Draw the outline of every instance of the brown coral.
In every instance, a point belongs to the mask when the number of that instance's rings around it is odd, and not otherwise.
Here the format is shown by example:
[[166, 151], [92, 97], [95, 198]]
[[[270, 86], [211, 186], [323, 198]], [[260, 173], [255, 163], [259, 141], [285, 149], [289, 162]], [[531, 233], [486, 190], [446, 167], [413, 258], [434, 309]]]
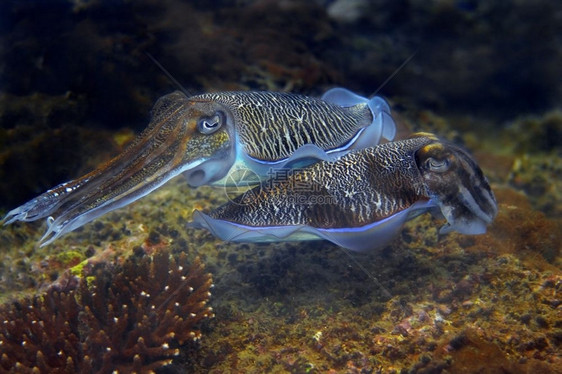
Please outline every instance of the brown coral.
[[63, 292], [58, 292], [53, 288], [44, 295], [30, 299], [26, 299], [8, 306], [4, 306], [0, 312], [0, 345], [2, 352], [0, 359], [0, 372], [6, 372], [31, 373], [35, 367], [42, 372], [62, 373], [74, 371], [75, 365], [80, 363], [75, 361], [80, 355], [80, 340], [78, 330], [78, 317], [79, 309], [75, 297], [75, 291]]
[[201, 337], [195, 325], [203, 319], [212, 316], [211, 308], [206, 306], [212, 281], [210, 273], [204, 273], [204, 265], [197, 259], [189, 266], [184, 254], [172, 259], [167, 252], [160, 252], [151, 257], [146, 257], [138, 261], [129, 260], [121, 267], [111, 270], [102, 268], [94, 272], [94, 277], [84, 277], [77, 289], [61, 291], [52, 288], [43, 295], [0, 307], [0, 345], [2, 352], [0, 359], [0, 372], [58, 373], [77, 372], [85, 373], [96, 372], [148, 372], [171, 362], [173, 357], [179, 354], [179, 346]]

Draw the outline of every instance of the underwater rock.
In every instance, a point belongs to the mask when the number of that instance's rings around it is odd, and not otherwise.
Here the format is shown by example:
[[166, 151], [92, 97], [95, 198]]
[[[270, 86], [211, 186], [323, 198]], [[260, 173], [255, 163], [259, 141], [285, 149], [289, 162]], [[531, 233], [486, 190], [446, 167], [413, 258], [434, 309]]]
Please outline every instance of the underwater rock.
[[516, 144], [515, 149], [518, 152], [547, 152], [555, 150], [560, 150], [562, 146], [562, 110], [553, 110], [541, 116], [527, 116], [513, 122], [506, 131], [506, 135], [514, 139]]
[[91, 124], [91, 119], [86, 118], [84, 98], [70, 93], [54, 96], [36, 93], [19, 97], [14, 95], [0, 93], [0, 209], [5, 209], [28, 199], [42, 190], [78, 174], [83, 173], [106, 161], [113, 154], [119, 152], [128, 139], [124, 132], [119, 134], [86, 126], [78, 126], [79, 122]]
[[527, 116], [515, 121], [506, 129], [505, 136], [513, 145], [514, 159], [507, 179], [510, 185], [516, 189], [524, 192], [529, 198], [533, 206], [545, 213], [549, 218], [562, 218], [562, 180], [560, 176], [562, 172], [562, 112], [558, 110], [553, 110], [541, 116]]
[[168, 364], [180, 353], [180, 347], [201, 337], [197, 325], [203, 320], [214, 316], [211, 307], [205, 306], [210, 296], [209, 290], [212, 285], [212, 276], [204, 271], [204, 266], [198, 258], [190, 265], [183, 254], [176, 258], [170, 258], [169, 252], [158, 252], [154, 256], [128, 260], [123, 266], [116, 269], [100, 268], [88, 276], [84, 275], [78, 286], [71, 281], [65, 288], [52, 287], [43, 295], [25, 299], [0, 307], [0, 343], [2, 350], [0, 361], [0, 371], [60, 373], [67, 372], [96, 372], [105, 373], [113, 371], [145, 373]]

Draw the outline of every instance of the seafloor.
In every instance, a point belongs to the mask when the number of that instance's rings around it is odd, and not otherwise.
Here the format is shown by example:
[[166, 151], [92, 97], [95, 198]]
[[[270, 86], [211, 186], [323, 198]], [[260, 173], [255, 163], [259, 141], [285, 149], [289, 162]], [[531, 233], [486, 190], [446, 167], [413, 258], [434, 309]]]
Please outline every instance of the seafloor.
[[[151, 53], [190, 91], [269, 89], [317, 95], [338, 84], [368, 96], [395, 71], [395, 75], [378, 93], [389, 100], [402, 137], [415, 130], [429, 131], [469, 149], [487, 176], [498, 200], [499, 214], [485, 235], [437, 234], [442, 222], [424, 214], [408, 223], [391, 245], [371, 253], [349, 252], [323, 241], [256, 245], [221, 242], [206, 232], [186, 228], [194, 209], [209, 210], [228, 200], [223, 188], [189, 188], [180, 177], [134, 204], [110, 213], [40, 249], [37, 244], [45, 228], [45, 222], [17, 223], [0, 228], [0, 295], [2, 320], [26, 311], [35, 295], [46, 295], [38, 303], [57, 298], [47, 292], [71, 292], [77, 276], [90, 285], [105, 277], [116, 306], [120, 303], [118, 271], [143, 279], [142, 271], [130, 267], [160, 253], [187, 254], [187, 262], [201, 261], [214, 283], [208, 305], [194, 330], [202, 336], [189, 344], [175, 336], [178, 354], [157, 369], [165, 354], [153, 355], [155, 363], [131, 367], [160, 372], [423, 373], [562, 373], [562, 76], [562, 11], [556, 1], [431, 1], [268, 1], [170, 2], [123, 2], [110, 5], [95, 1], [3, 3], [2, 8], [0, 79], [0, 213], [4, 213], [57, 183], [77, 177], [118, 153], [147, 124], [150, 106], [158, 97], [175, 89], [144, 54]], [[9, 357], [36, 353], [36, 346], [11, 346], [0, 341], [0, 373], [9, 369]], [[89, 286], [80, 288], [79, 304], [86, 305]], [[64, 315], [63, 304], [53, 304], [51, 313]], [[81, 341], [88, 335], [78, 326]]]

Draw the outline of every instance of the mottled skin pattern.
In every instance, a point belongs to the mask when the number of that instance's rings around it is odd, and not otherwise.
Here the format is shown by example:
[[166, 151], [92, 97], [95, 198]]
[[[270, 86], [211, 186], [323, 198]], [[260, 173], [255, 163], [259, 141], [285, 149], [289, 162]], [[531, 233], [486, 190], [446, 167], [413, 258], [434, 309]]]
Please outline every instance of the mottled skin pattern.
[[[453, 145], [441, 142], [431, 134], [420, 133], [407, 140], [398, 141], [348, 153], [335, 162], [321, 162], [293, 174], [283, 181], [269, 181], [211, 212], [209, 216], [213, 218], [253, 227], [304, 225], [319, 228], [347, 228], [363, 226], [391, 216], [406, 209], [416, 202], [433, 199], [441, 206], [454, 211], [454, 218], [458, 219], [480, 210], [479, 216], [488, 224], [496, 214], [495, 200], [487, 182], [478, 166], [465, 151]], [[469, 211], [463, 198], [468, 190], [478, 206]]]
[[433, 141], [427, 138], [418, 138], [399, 142], [388, 143], [359, 152], [354, 151], [342, 157], [336, 162], [322, 162], [297, 172], [284, 182], [271, 181], [236, 199], [233, 203], [224, 205], [211, 213], [211, 217], [253, 226], [304, 225], [321, 228], [346, 227], [358, 227], [390, 216], [405, 209], [420, 199], [429, 199], [419, 171], [415, 164], [414, 154], [417, 149]]
[[225, 93], [210, 93], [192, 97], [191, 100], [210, 100], [224, 105], [232, 114], [238, 135], [244, 152], [253, 158], [266, 161], [274, 161], [286, 158], [304, 144], [314, 144], [325, 150], [330, 150], [341, 146], [351, 140], [358, 130], [370, 124], [373, 118], [369, 109], [366, 104], [360, 104], [347, 108], [318, 99], [288, 93], [272, 92], [227, 92]]

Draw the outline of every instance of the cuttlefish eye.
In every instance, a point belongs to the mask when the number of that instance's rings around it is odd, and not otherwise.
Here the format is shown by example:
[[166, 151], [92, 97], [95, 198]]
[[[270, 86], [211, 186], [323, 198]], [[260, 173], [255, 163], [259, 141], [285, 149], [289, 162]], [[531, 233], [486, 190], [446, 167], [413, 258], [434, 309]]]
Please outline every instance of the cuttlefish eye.
[[220, 112], [216, 112], [213, 116], [209, 117], [204, 117], [200, 118], [197, 124], [198, 129], [200, 133], [205, 134], [211, 134], [218, 130], [222, 125], [224, 121], [224, 114]]
[[434, 172], [441, 173], [445, 172], [450, 169], [449, 168], [451, 164], [449, 158], [440, 159], [436, 159], [431, 157], [425, 161], [425, 167], [429, 170]]
[[426, 145], [419, 149], [416, 153], [417, 162], [421, 169], [428, 172], [437, 173], [444, 173], [451, 170], [456, 161], [456, 158], [452, 151], [441, 142], [437, 141]]

